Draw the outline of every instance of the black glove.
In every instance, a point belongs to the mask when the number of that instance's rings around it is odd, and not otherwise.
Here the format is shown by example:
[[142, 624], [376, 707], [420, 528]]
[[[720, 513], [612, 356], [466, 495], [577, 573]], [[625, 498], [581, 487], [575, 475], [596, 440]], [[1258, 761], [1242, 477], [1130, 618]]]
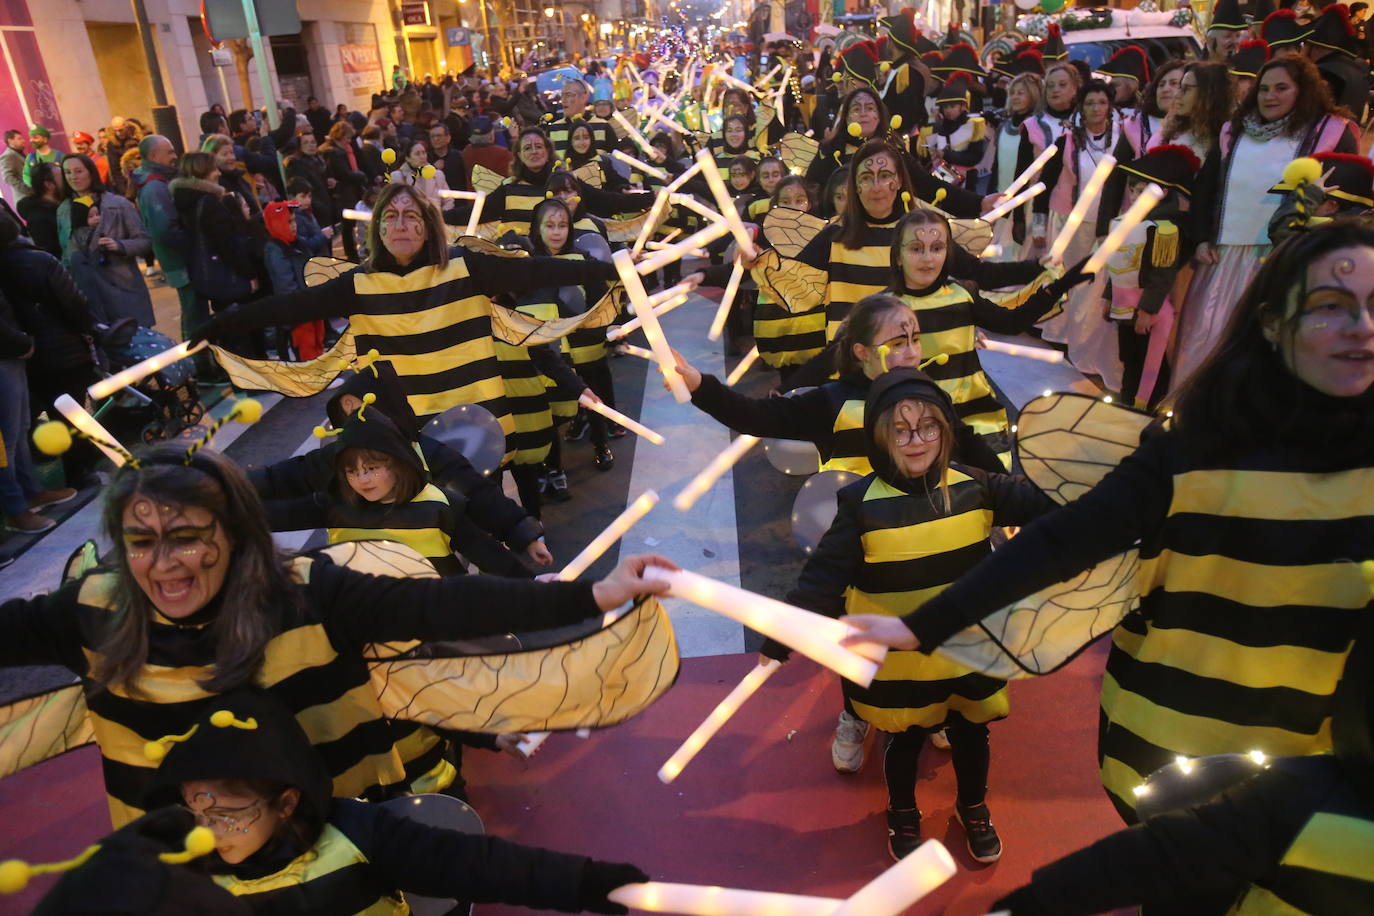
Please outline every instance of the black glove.
[[759, 651], [763, 655], [768, 658], [783, 663], [787, 662], [790, 658], [792, 650], [791, 648], [771, 638], [766, 638]]
[[990, 908], [991, 912], [1007, 911], [1013, 916], [1050, 916], [1050, 912], [1035, 895], [1031, 886], [1027, 885], [1021, 887], [992, 904]]
[[649, 876], [636, 866], [623, 863], [608, 863], [588, 858], [583, 867], [578, 892], [577, 905], [581, 911], [608, 914], [625, 914], [629, 912], [625, 906], [611, 902], [607, 895], [617, 888], [630, 884], [649, 882]]
[[1085, 273], [1083, 269], [1090, 257], [1084, 258], [1077, 263], [1067, 269], [1063, 276], [1044, 287], [1053, 293], [1056, 299], [1061, 297], [1080, 284], [1094, 278], [1095, 274]]
[[186, 342], [193, 347], [203, 341], [216, 342], [228, 334], [232, 333], [239, 314], [239, 307], [236, 303], [228, 308], [217, 311], [211, 318], [192, 329], [187, 338]]

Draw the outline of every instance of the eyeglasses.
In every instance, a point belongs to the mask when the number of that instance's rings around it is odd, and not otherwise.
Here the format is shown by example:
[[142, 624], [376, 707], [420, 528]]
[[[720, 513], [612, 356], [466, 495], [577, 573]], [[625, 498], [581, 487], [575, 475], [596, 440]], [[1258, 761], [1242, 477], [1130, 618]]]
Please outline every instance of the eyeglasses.
[[903, 447], [911, 443], [916, 436], [923, 442], [934, 442], [940, 439], [942, 431], [939, 422], [933, 419], [928, 418], [919, 421], [914, 429], [904, 425], [897, 425], [894, 431], [894, 442], [899, 447]]
[[219, 834], [246, 833], [261, 816], [264, 799], [260, 798], [248, 806], [230, 809], [221, 808], [212, 813], [207, 809], [198, 810], [183, 804], [182, 808], [192, 814], [198, 825], [204, 826]]
[[345, 470], [345, 475], [348, 480], [357, 480], [379, 476], [389, 468], [379, 465], [370, 465], [359, 468], [355, 467], [349, 468]]
[[863, 189], [871, 189], [877, 186], [895, 187], [898, 181], [898, 176], [895, 172], [885, 170], [877, 173], [867, 172], [859, 175], [857, 179], [857, 186]]

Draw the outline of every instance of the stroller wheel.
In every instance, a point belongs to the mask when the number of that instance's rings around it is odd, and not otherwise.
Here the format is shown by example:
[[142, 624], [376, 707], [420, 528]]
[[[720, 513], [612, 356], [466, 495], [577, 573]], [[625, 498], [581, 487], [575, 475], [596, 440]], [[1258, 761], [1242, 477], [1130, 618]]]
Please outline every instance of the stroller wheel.
[[198, 401], [188, 402], [183, 401], [182, 406], [181, 424], [183, 428], [197, 425], [205, 414], [205, 408], [203, 404]]
[[146, 444], [154, 444], [166, 438], [166, 428], [164, 423], [160, 419], [148, 422], [142, 429], [141, 434], [142, 441]]

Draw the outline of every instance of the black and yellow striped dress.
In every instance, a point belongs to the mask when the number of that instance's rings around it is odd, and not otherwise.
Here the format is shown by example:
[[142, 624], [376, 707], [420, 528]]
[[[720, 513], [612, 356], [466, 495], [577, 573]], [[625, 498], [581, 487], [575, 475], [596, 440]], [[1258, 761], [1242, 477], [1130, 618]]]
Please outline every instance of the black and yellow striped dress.
[[530, 357], [528, 348], [495, 340], [496, 361], [514, 429], [506, 435], [507, 461], [516, 465], [542, 465], [550, 454], [553, 442], [554, 421], [545, 380]]
[[711, 138], [708, 147], [714, 160], [721, 179], [726, 185], [728, 190], [730, 177], [729, 171], [731, 162], [739, 156], [748, 156], [758, 162], [761, 158], [761, 154], [755, 149], [747, 145], [732, 151], [725, 146], [723, 138], [718, 134]]
[[365, 540], [386, 540], [405, 544], [427, 559], [441, 576], [463, 573], [462, 564], [454, 554], [451, 533], [454, 529], [453, 510], [444, 492], [430, 482], [410, 502], [403, 505], [367, 504], [355, 507], [336, 500], [330, 509], [326, 532], [330, 543]]
[[865, 297], [888, 289], [892, 280], [891, 249], [893, 230], [903, 214], [899, 211], [886, 220], [865, 219], [865, 229], [860, 247], [850, 249], [840, 242], [842, 226], [837, 223], [826, 227], [799, 253], [797, 259], [827, 274], [824, 311], [826, 318], [826, 343], [834, 340], [840, 326], [854, 304]]
[[574, 127], [585, 123], [592, 131], [594, 148], [603, 152], [610, 152], [614, 147], [612, 143], [613, 131], [610, 123], [585, 112], [584, 115], [571, 119], [565, 117], [547, 124], [545, 128], [558, 159], [566, 159], [570, 153], [570, 134]]
[[[753, 334], [762, 361], [772, 369], [803, 364], [821, 352], [825, 346], [825, 312], [822, 308], [795, 315], [774, 301], [767, 291], [759, 289], [753, 313]], [[747, 220], [761, 226], [771, 206], [771, 201], [765, 198], [751, 203], [747, 210]]]
[[511, 177], [506, 179], [488, 198], [483, 216], [488, 219], [495, 214], [499, 220], [497, 231], [499, 237], [509, 232], [521, 236], [528, 236], [533, 212], [536, 206], [547, 197], [544, 183], [534, 184]]

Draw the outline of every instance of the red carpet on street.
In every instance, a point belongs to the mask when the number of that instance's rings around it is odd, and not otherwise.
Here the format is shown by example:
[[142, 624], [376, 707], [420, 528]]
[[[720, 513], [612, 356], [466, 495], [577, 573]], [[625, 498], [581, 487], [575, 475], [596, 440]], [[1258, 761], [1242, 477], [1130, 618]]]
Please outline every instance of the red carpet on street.
[[[655, 777], [661, 763], [756, 662], [756, 656], [734, 655], [685, 659], [679, 682], [657, 705], [625, 725], [580, 739], [570, 734], [554, 735], [526, 764], [493, 752], [467, 751], [465, 767], [471, 799], [491, 834], [610, 860], [634, 862], [658, 880], [845, 897], [892, 864], [886, 846], [880, 751], [870, 738], [870, 760], [858, 776], [837, 775], [829, 760], [829, 741], [841, 703], [836, 678], [799, 656], [769, 681], [670, 786]], [[1098, 687], [1106, 648], [1104, 642], [1055, 675], [1014, 684], [1011, 717], [992, 726], [991, 810], [1006, 849], [1000, 863], [984, 868], [969, 857], [953, 813], [954, 781], [948, 753], [926, 748], [918, 790], [924, 837], [944, 841], [961, 867], [956, 878], [910, 911], [916, 914], [984, 915], [994, 900], [1025, 881], [1033, 868], [1116, 830], [1121, 825], [1097, 783], [1095, 756]], [[106, 831], [108, 823], [96, 753], [89, 747], [0, 781], [0, 857], [49, 862], [75, 855]], [[23, 893], [0, 901], [0, 912], [26, 912], [56, 879], [44, 875]], [[479, 906], [477, 912], [493, 916], [531, 912], [517, 907]]]

